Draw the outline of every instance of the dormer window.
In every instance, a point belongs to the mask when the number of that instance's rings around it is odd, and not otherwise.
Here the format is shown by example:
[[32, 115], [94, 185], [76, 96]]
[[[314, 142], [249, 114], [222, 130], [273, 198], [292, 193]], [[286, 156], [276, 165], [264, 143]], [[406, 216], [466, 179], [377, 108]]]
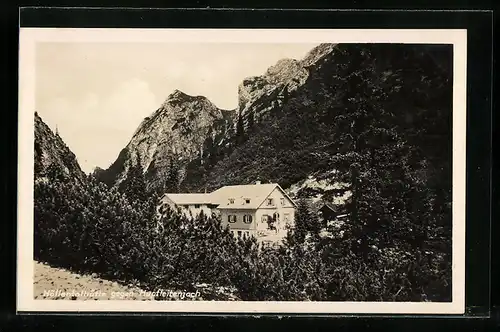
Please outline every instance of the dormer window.
[[234, 204], [235, 200], [232, 198], [229, 199], [229, 204]]
[[246, 198], [245, 200], [245, 204], [250, 204], [250, 199]]

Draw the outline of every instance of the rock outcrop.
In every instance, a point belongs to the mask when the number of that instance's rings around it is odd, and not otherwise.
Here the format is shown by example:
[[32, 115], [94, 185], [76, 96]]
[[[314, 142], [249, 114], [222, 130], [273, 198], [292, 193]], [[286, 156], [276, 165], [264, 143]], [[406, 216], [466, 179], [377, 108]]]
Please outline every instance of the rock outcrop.
[[224, 145], [233, 127], [233, 111], [219, 109], [205, 97], [188, 95], [176, 89], [151, 116], [144, 119], [137, 129], [129, 143], [121, 152], [118, 158], [109, 169], [104, 171], [100, 170], [96, 175], [109, 185], [118, 185], [126, 178], [129, 167], [139, 163], [145, 174], [149, 188], [155, 190], [174, 190], [184, 177], [186, 164], [194, 158], [208, 158], [208, 152], [213, 145]]
[[264, 121], [269, 112], [282, 108], [290, 96], [300, 87], [304, 85], [310, 74], [311, 67], [320, 66], [323, 59], [335, 49], [335, 44], [321, 44], [309, 52], [302, 60], [290, 59], [282, 59], [268, 69], [263, 75], [246, 78], [239, 86], [239, 104], [238, 111], [246, 128], [248, 127], [250, 116], [255, 124]]
[[34, 119], [34, 175], [35, 181], [43, 179], [51, 172], [60, 174], [63, 178], [76, 179], [82, 181], [86, 176], [78, 164], [75, 154], [71, 151], [58, 134], [53, 132], [43, 121], [39, 115], [35, 112]]

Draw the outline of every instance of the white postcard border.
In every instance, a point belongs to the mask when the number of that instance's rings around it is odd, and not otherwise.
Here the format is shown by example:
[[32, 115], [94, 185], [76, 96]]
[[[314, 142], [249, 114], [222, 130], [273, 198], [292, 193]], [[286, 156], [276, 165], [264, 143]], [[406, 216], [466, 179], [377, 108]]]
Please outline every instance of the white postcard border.
[[[465, 310], [465, 227], [466, 163], [466, 79], [467, 31], [462, 29], [308, 29], [126, 29], [55, 28], [20, 28], [19, 51], [19, 106], [18, 177], [17, 280], [17, 312], [164, 312], [187, 313], [245, 313], [250, 314], [269, 313], [292, 314], [296, 313], [325, 314], [335, 313], [352, 314], [463, 314]], [[71, 42], [182, 43], [357, 43], [384, 43], [453, 44], [454, 51], [453, 78], [453, 165], [452, 212], [453, 216], [452, 241], [452, 302], [444, 303], [420, 302], [331, 302], [199, 301], [147, 301], [113, 300], [88, 301], [34, 300], [33, 225], [34, 129], [35, 93], [35, 55], [37, 42]]]

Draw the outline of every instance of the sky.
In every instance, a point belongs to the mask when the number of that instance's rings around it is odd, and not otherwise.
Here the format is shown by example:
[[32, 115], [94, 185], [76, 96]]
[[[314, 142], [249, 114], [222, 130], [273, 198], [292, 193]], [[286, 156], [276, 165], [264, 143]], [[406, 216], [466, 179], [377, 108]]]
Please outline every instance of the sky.
[[53, 42], [36, 44], [36, 110], [43, 120], [53, 131], [57, 130], [64, 141], [75, 154], [82, 169], [89, 174], [96, 167], [106, 168], [115, 161], [120, 151], [127, 145], [136, 129], [144, 118], [152, 114], [176, 88], [188, 94], [205, 96], [218, 107], [224, 109], [236, 109], [238, 99], [238, 86], [244, 78], [262, 74], [279, 60], [285, 58], [301, 59], [317, 44], [246, 44], [228, 43], [224, 44], [118, 43], [83, 43]]
[[126, 146], [142, 120], [153, 113], [176, 88], [190, 95], [204, 95], [221, 109], [236, 109], [238, 86], [244, 78], [263, 74], [267, 68], [284, 58], [302, 59], [316, 44], [248, 44], [228, 43], [224, 44], [206, 43], [189, 44], [155, 43], [121, 43], [46, 42], [36, 44], [36, 110], [43, 120], [53, 131], [58, 130], [60, 136], [75, 154], [82, 169], [89, 174], [96, 167], [107, 168], [117, 157], [122, 148]]

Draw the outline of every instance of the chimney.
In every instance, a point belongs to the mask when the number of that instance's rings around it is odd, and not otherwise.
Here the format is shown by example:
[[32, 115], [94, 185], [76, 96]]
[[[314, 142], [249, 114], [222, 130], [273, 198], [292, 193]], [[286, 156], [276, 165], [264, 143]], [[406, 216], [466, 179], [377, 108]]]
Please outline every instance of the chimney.
[[258, 180], [254, 183], [258, 185], [262, 183], [260, 182], [262, 181]]

